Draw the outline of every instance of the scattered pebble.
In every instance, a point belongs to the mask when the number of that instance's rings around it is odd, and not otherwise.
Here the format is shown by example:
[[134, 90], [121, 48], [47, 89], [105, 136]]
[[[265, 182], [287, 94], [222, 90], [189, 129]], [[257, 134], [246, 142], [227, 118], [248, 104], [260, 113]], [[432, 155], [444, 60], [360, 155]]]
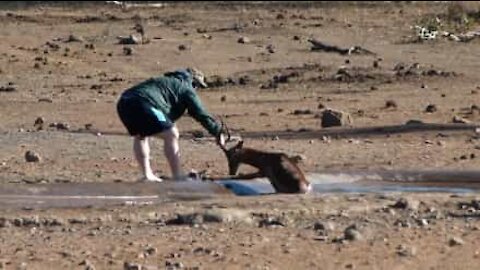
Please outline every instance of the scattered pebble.
[[25, 153], [25, 158], [26, 162], [30, 162], [37, 163], [41, 161], [41, 156], [37, 153], [31, 150], [30, 150]]

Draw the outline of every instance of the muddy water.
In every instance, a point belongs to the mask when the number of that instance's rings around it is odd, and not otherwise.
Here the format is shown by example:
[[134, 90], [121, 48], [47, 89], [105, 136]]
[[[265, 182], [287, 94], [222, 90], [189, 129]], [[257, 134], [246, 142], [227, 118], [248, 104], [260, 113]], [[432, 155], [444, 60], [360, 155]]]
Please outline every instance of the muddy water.
[[221, 196], [234, 196], [231, 192], [219, 185], [213, 183], [203, 182], [165, 182], [161, 183], [79, 183], [57, 184], [35, 184], [31, 185], [19, 184], [8, 184], [0, 185], [0, 208], [41, 208], [64, 207], [89, 207], [113, 205], [127, 205], [152, 204], [171, 201], [190, 200], [198, 200]]
[[[480, 192], [480, 171], [469, 171], [413, 170], [394, 170], [390, 171], [337, 171], [309, 174], [307, 177], [313, 185], [313, 191], [316, 193], [333, 193], [337, 192], [360, 193], [409, 192], [435, 192], [458, 193], [465, 193]], [[266, 179], [260, 179], [251, 182], [229, 181], [222, 181], [223, 185], [238, 195], [255, 195], [269, 193], [273, 193], [274, 190]]]
[[[98, 183], [42, 184], [35, 185], [15, 184], [0, 185], [0, 208], [40, 208], [63, 207], [90, 207], [112, 205], [152, 204], [170, 201], [191, 200], [198, 200], [224, 196], [251, 196], [274, 193], [273, 189], [267, 179], [258, 179], [251, 181], [225, 180], [215, 182], [203, 182], [199, 181], [183, 182], [141, 183]], [[435, 192], [458, 193], [480, 193], [480, 171], [412, 171], [400, 170], [398, 171], [376, 171], [326, 172], [310, 174], [307, 176], [313, 185], [314, 194], [335, 193], [377, 193], [400, 192]]]

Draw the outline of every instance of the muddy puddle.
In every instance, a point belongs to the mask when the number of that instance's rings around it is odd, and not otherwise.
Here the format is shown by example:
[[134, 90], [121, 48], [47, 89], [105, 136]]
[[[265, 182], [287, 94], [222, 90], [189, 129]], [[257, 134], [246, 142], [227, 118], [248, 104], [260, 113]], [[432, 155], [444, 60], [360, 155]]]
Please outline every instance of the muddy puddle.
[[[214, 182], [193, 181], [189, 182], [137, 183], [83, 183], [18, 185], [20, 184], [8, 184], [0, 186], [0, 208], [27, 208], [82, 207], [99, 207], [113, 205], [138, 205], [187, 200], [199, 200], [224, 196], [254, 196], [272, 194], [274, 191], [267, 179], [258, 179], [251, 181], [225, 180]], [[313, 173], [308, 175], [308, 179], [313, 183], [313, 194], [338, 193], [366, 193], [437, 192], [458, 194], [480, 192], [480, 171], [362, 171]]]

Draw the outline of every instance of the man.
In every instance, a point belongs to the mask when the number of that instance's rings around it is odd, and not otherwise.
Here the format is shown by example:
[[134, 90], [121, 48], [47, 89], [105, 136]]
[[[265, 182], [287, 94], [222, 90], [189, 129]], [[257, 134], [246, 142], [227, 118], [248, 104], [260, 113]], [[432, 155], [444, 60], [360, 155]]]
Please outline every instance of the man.
[[166, 73], [162, 76], [147, 80], [126, 90], [121, 96], [117, 104], [118, 115], [130, 134], [133, 138], [133, 148], [134, 154], [143, 174], [143, 180], [148, 181], [161, 182], [162, 180], [153, 173], [150, 163], [150, 150], [148, 138], [152, 136], [163, 138], [164, 144], [164, 153], [168, 161], [174, 180], [185, 180], [189, 178], [184, 173], [181, 166], [179, 147], [179, 132], [175, 123], [186, 111], [212, 135], [216, 137], [217, 143], [223, 145], [225, 140], [220, 126], [203, 107], [201, 101], [196, 92], [196, 87], [206, 87], [203, 73], [194, 68], [188, 68]]

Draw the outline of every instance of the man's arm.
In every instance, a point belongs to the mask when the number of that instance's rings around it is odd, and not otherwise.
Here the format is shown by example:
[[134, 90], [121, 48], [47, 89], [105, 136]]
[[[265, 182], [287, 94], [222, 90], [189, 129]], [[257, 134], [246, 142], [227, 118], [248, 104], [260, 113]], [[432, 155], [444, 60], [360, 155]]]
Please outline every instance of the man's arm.
[[218, 139], [221, 133], [221, 127], [214, 119], [204, 108], [200, 99], [197, 94], [193, 91], [187, 91], [185, 99], [189, 115], [191, 116], [205, 128], [210, 134], [214, 136]]

